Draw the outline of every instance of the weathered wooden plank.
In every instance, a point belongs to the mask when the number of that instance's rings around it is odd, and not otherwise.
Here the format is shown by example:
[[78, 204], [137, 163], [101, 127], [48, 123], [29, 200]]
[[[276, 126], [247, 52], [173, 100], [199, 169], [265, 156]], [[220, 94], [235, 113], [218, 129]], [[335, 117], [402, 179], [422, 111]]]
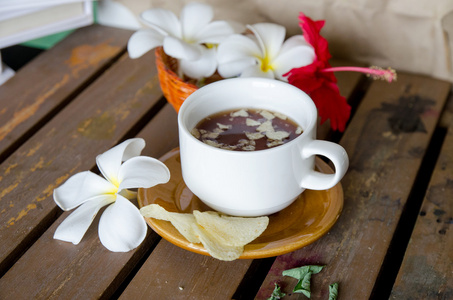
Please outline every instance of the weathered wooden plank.
[[447, 129], [453, 120], [453, 91], [450, 95], [449, 100], [448, 100], [443, 112], [439, 125], [440, 127], [445, 128]]
[[40, 232], [43, 232], [59, 211], [52, 198], [53, 189], [61, 184], [74, 173], [92, 168], [95, 164], [95, 156], [115, 145], [134, 127], [139, 119], [146, 116], [148, 111], [162, 98], [156, 73], [153, 54], [148, 55], [138, 60], [130, 60], [126, 54], [113, 66], [30, 139], [12, 155], [0, 165], [0, 235], [2, 239], [0, 246], [0, 274]]
[[250, 265], [251, 260], [238, 260], [230, 262], [226, 262], [190, 252], [175, 246], [162, 239], [120, 298], [121, 299], [225, 299], [231, 299], [236, 289]]
[[49, 228], [0, 280], [0, 298], [5, 299], [97, 299], [101, 298], [108, 299], [114, 292], [137, 262], [156, 240], [158, 236], [150, 232], [144, 242], [136, 250], [125, 253], [114, 253], [103, 247], [99, 241], [97, 227], [99, 217], [96, 218], [80, 243], [76, 245], [52, 239], [57, 226], [71, 213], [66, 212]]
[[162, 156], [170, 150], [179, 146], [178, 133], [177, 113], [168, 102], [163, 109], [153, 118], [152, 123], [146, 126], [137, 136], [143, 138], [147, 144], [146, 148], [143, 150], [142, 155], [158, 158]]
[[131, 32], [126, 30], [121, 30], [95, 25], [78, 30], [53, 48], [40, 54], [39, 58], [32, 61], [17, 72], [15, 76], [0, 87], [0, 161], [4, 159], [8, 154], [10, 147], [17, 147], [19, 142], [37, 128], [38, 124], [51, 117], [53, 111], [62, 105], [96, 73], [125, 51], [126, 45]]
[[[321, 273], [312, 277], [312, 299], [326, 299], [329, 283], [340, 282], [340, 299], [368, 299], [371, 293], [403, 208], [406, 202], [412, 186], [450, 88], [450, 84], [425, 77], [400, 73], [397, 83], [373, 82], [341, 140], [350, 157], [350, 169], [342, 181], [345, 202], [343, 211], [338, 222], [328, 234], [310, 246], [277, 258], [262, 286], [256, 298], [265, 300], [273, 290], [275, 282], [280, 282], [284, 292], [290, 293], [296, 282], [293, 278], [281, 276], [282, 270], [309, 264], [321, 264], [326, 266]], [[299, 297], [294, 295], [288, 299]]]
[[452, 231], [453, 217], [453, 121], [451, 123], [437, 162], [413, 232], [400, 270], [391, 294], [391, 299], [453, 299], [453, 257], [452, 253], [453, 245], [453, 235]]
[[[108, 300], [145, 252], [158, 240], [158, 236], [151, 230], [148, 231], [148, 236], [142, 244], [136, 249], [127, 253], [116, 253], [110, 252], [101, 245], [98, 238], [97, 229], [98, 217], [93, 223], [81, 243], [75, 246], [69, 243], [53, 240], [53, 235], [57, 227], [71, 212], [66, 212], [49, 228], [0, 280], [0, 298], [6, 295], [10, 298], [22, 299], [26, 298], [41, 299], [55, 298], [62, 299], [90, 299], [103, 298]], [[168, 103], [149, 123], [138, 135], [146, 140], [147, 144], [142, 154], [154, 157], [158, 157], [177, 146], [177, 138], [176, 113]], [[20, 290], [16, 286], [21, 286]]]

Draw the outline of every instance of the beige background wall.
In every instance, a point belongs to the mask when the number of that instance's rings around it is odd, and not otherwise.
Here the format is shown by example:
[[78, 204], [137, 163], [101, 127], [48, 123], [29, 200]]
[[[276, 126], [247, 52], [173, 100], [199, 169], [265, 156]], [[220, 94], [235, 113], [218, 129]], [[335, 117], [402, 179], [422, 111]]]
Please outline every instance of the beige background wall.
[[[425, 74], [446, 80], [453, 81], [453, 68], [452, 64], [453, 50], [453, 0], [266, 0], [199, 0], [213, 5], [215, 12], [215, 19], [229, 19], [248, 24], [260, 22], [272, 22], [284, 25], [287, 29], [288, 36], [301, 33], [298, 23], [299, 12], [303, 12], [314, 20], [325, 19], [326, 24], [322, 31], [322, 35], [327, 38], [331, 52], [335, 57], [346, 58], [383, 67], [390, 66], [398, 70]], [[143, 10], [153, 7], [159, 7], [169, 9], [178, 14], [181, 8], [189, 0], [108, 0], [123, 4], [137, 17]]]

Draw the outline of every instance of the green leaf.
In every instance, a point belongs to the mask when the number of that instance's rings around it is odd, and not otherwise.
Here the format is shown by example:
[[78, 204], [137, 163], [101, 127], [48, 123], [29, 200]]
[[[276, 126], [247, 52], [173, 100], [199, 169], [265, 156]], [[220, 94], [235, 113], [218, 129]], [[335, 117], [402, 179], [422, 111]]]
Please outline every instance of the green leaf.
[[283, 271], [281, 275], [288, 276], [295, 278], [299, 280], [303, 279], [307, 273], [317, 274], [318, 273], [322, 270], [324, 266], [311, 265], [307, 265], [307, 266], [300, 267], [287, 270]]
[[329, 286], [329, 300], [336, 300], [338, 295], [338, 283], [334, 283]]
[[309, 272], [300, 280], [299, 280], [295, 287], [293, 291], [295, 293], [301, 293], [305, 295], [306, 297], [310, 298], [311, 294], [310, 284], [311, 274], [313, 273]]
[[303, 293], [306, 297], [310, 298], [311, 294], [310, 283], [312, 273], [313, 274], [317, 274], [322, 270], [324, 266], [310, 265], [287, 270], [283, 271], [281, 275], [292, 277], [298, 280], [298, 282], [292, 291], [295, 293]]
[[283, 298], [286, 294], [282, 292], [280, 286], [276, 283], [275, 282], [275, 286], [273, 291], [271, 295], [267, 300], [278, 300]]

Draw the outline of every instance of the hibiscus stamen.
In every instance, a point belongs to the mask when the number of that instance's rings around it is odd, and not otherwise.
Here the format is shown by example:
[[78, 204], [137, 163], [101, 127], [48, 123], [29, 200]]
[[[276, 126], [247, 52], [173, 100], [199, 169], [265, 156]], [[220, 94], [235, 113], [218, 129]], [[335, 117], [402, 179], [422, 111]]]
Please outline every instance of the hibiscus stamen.
[[380, 79], [380, 80], [384, 80], [388, 82], [392, 82], [392, 81], [397, 79], [397, 75], [395, 70], [391, 68], [384, 69], [376, 66], [373, 66], [369, 68], [361, 67], [334, 67], [322, 69], [321, 72], [330, 72], [347, 71], [351, 71], [364, 73], [368, 76], [375, 80]]

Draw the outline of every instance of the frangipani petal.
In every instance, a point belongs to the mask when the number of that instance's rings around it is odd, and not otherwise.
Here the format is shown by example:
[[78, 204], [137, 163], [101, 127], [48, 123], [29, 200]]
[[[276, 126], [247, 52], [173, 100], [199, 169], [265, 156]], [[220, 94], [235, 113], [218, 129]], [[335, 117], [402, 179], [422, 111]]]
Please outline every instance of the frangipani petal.
[[263, 56], [268, 57], [269, 61], [273, 61], [278, 54], [282, 46], [283, 42], [285, 38], [286, 31], [285, 27], [277, 24], [269, 23], [260, 23], [248, 26], [248, 27], [255, 35], [264, 51]]
[[296, 35], [287, 39], [283, 44], [280, 50], [280, 55], [294, 48], [295, 47], [304, 46], [308, 47], [313, 50], [313, 55], [316, 56], [315, 53], [314, 48], [307, 42], [306, 41], [303, 35]]
[[109, 250], [115, 252], [127, 252], [139, 246], [146, 236], [147, 226], [138, 209], [131, 202], [118, 194], [115, 203], [106, 208], [100, 219], [98, 231], [101, 243]]
[[262, 66], [256, 65], [249, 67], [243, 71], [240, 77], [257, 77], [274, 79], [274, 74], [272, 70], [268, 70], [267, 72], [264, 72], [261, 67]]
[[184, 6], [181, 12], [180, 19], [182, 31], [182, 37], [184, 41], [189, 42], [193, 42], [196, 34], [209, 24], [213, 18], [214, 14], [211, 6], [205, 4], [193, 2], [188, 4]]
[[292, 69], [308, 65], [314, 61], [315, 57], [314, 49], [306, 43], [302, 36], [294, 36], [285, 42], [279, 54], [273, 62], [274, 71], [277, 79], [285, 81], [288, 80], [282, 75], [288, 72]]
[[235, 60], [240, 59], [252, 57], [259, 57], [263, 54], [256, 41], [248, 37], [242, 35], [234, 34], [227, 39], [219, 45], [217, 53], [219, 64], [228, 63]]
[[128, 160], [122, 164], [118, 174], [120, 185], [118, 189], [120, 191], [124, 189], [137, 188], [148, 188], [160, 184], [168, 182], [170, 178], [170, 170], [160, 161], [151, 157], [139, 156]]
[[168, 55], [180, 59], [193, 60], [197, 60], [201, 57], [202, 53], [202, 46], [195, 44], [190, 44], [183, 41], [179, 39], [169, 36], [164, 39], [163, 46], [164, 52]]
[[225, 78], [239, 75], [245, 69], [258, 64], [257, 58], [262, 56], [261, 50], [255, 40], [242, 35], [233, 35], [219, 45], [217, 53], [218, 63], [219, 63], [218, 70], [220, 75]]
[[141, 15], [141, 19], [145, 24], [159, 32], [163, 35], [168, 35], [173, 36], [178, 38], [182, 38], [181, 25], [179, 20], [176, 15], [172, 12], [166, 9], [156, 8], [157, 9], [152, 9], [144, 11]]
[[198, 41], [198, 43], [216, 44], [220, 43], [228, 37], [236, 32], [231, 23], [224, 21], [214, 21], [205, 26], [199, 31], [198, 31], [194, 37], [194, 39]]
[[246, 69], [255, 65], [257, 65], [257, 63], [255, 59], [251, 57], [245, 57], [245, 58], [232, 61], [228, 62], [229, 63], [224, 63], [218, 66], [218, 71], [221, 76], [225, 78], [233, 77], [238, 76]]
[[139, 155], [145, 146], [145, 141], [140, 138], [134, 138], [125, 141], [120, 144], [101, 154], [97, 156], [96, 161], [97, 165], [99, 169], [106, 179], [117, 186], [119, 186], [118, 177], [118, 173], [122, 162]]
[[130, 57], [134, 59], [134, 58], [138, 58], [149, 51], [154, 48], [162, 45], [163, 43], [164, 36], [154, 30], [150, 29], [144, 29], [136, 32], [132, 35], [128, 42], [127, 49]]
[[103, 178], [89, 171], [85, 171], [76, 174], [72, 176], [63, 184], [54, 190], [53, 196], [56, 203], [60, 208], [66, 211], [74, 208], [93, 198], [106, 194], [114, 194], [117, 189], [114, 185]]
[[56, 230], [54, 234], [54, 239], [71, 242], [75, 245], [79, 243], [88, 229], [95, 217], [98, 212], [103, 206], [107, 205], [115, 200], [116, 195], [103, 195], [94, 198], [91, 200], [84, 203], [68, 216], [59, 226]]
[[180, 60], [180, 67], [183, 73], [192, 78], [199, 79], [205, 77], [209, 77], [214, 74], [217, 68], [217, 63], [216, 50], [212, 49], [202, 48], [202, 55], [200, 59], [192, 61], [186, 60]]

